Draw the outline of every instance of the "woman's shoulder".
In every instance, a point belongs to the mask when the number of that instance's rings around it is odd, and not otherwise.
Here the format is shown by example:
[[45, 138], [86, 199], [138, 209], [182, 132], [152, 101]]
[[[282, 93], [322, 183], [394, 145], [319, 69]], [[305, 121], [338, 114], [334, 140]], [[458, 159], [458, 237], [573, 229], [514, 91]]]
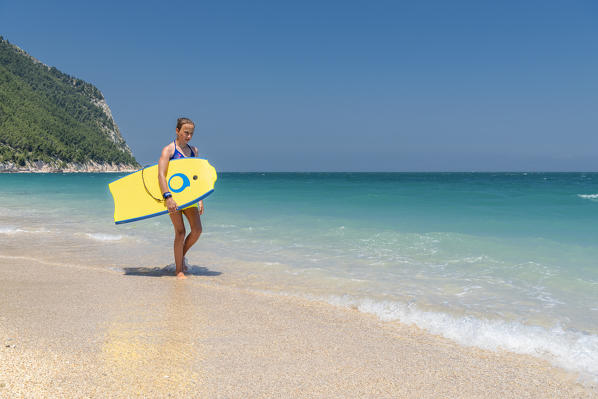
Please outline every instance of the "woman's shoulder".
[[175, 151], [175, 147], [174, 142], [170, 142], [169, 144], [165, 146], [162, 150], [162, 155], [166, 155], [171, 156]]

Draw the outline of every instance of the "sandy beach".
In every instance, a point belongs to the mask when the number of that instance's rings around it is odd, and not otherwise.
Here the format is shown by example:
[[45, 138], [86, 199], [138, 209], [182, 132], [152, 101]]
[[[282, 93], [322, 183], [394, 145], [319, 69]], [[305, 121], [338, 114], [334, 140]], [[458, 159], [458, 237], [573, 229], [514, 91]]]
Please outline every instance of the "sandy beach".
[[384, 322], [353, 310], [296, 298], [254, 292], [219, 282], [218, 276], [194, 275], [184, 282], [151, 269], [116, 271], [73, 265], [42, 263], [25, 258], [3, 256], [0, 260], [0, 397], [95, 397], [279, 398], [598, 398], [598, 391], [577, 381], [576, 377], [533, 357], [466, 348], [411, 326]]

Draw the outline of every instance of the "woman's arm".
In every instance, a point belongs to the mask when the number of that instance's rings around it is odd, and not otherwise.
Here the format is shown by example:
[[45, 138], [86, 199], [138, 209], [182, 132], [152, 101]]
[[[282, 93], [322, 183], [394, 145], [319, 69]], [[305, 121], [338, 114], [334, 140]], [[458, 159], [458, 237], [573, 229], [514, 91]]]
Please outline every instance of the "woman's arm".
[[[167, 186], [166, 176], [168, 169], [169, 161], [171, 156], [174, 151], [171, 149], [171, 145], [167, 145], [162, 151], [158, 164], [158, 177], [160, 189], [162, 194], [169, 192], [168, 185]], [[169, 212], [173, 212], [176, 211], [177, 205], [173, 198], [170, 197], [165, 200], [165, 204]]]

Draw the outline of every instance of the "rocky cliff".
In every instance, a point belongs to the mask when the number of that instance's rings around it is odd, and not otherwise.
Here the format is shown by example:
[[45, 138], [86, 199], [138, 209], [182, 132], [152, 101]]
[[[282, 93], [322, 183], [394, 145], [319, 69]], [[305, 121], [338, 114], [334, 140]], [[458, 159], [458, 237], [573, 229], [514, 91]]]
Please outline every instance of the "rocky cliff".
[[102, 93], [92, 84], [66, 74], [53, 67], [44, 64], [0, 36], [0, 171], [9, 172], [95, 172], [136, 170], [139, 166], [121, 134]]

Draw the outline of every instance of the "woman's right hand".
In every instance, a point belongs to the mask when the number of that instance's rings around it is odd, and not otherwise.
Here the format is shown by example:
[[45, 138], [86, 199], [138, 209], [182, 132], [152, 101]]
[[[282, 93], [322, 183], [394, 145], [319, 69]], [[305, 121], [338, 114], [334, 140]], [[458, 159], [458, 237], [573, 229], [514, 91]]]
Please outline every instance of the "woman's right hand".
[[165, 200], [165, 204], [170, 214], [171, 213], [176, 212], [177, 208], [177, 204], [176, 203], [172, 197], [170, 197]]

